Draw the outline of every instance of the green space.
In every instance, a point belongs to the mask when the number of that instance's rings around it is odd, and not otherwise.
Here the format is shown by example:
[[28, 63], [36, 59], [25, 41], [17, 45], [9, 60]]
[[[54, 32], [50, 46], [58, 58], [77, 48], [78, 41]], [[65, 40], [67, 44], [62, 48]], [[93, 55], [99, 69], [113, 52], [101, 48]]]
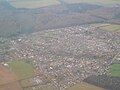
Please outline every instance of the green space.
[[14, 61], [10, 63], [10, 68], [11, 68], [14, 73], [15, 71], [15, 73], [18, 77], [20, 79], [24, 79], [20, 81], [21, 86], [24, 87], [31, 85], [30, 84], [29, 80], [30, 78], [28, 77], [31, 77], [35, 75], [34, 69], [33, 68], [31, 64], [29, 63], [24, 62], [26, 61], [20, 60], [18, 61]]
[[10, 66], [14, 73], [15, 71], [16, 75], [20, 78], [18, 79], [23, 79], [31, 77], [35, 75], [34, 69], [33, 68], [31, 64], [27, 63], [22, 60], [18, 60], [20, 61], [14, 61], [10, 63]]
[[100, 29], [111, 31], [120, 32], [120, 25], [112, 24], [108, 25], [99, 27], [102, 28]]
[[114, 64], [110, 66], [110, 71], [109, 69], [110, 76], [120, 77], [120, 64]]
[[103, 23], [93, 23], [95, 24], [90, 24], [91, 26], [102, 29], [108, 31], [116, 32], [120, 32], [120, 25], [119, 24], [115, 24]]
[[27, 79], [20, 81], [20, 85], [23, 87], [31, 86], [31, 84], [29, 80], [30, 79]]
[[109, 25], [111, 24], [105, 23], [93, 23], [95, 24], [90, 24], [90, 26], [98, 28], [96, 27], [104, 27]]

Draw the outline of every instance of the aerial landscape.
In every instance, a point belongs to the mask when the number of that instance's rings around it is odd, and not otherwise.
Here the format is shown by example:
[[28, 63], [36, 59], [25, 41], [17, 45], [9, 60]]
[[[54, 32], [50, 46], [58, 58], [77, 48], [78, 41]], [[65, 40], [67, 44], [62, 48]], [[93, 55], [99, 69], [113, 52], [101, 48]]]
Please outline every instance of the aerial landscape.
[[0, 90], [120, 90], [120, 0], [0, 0]]

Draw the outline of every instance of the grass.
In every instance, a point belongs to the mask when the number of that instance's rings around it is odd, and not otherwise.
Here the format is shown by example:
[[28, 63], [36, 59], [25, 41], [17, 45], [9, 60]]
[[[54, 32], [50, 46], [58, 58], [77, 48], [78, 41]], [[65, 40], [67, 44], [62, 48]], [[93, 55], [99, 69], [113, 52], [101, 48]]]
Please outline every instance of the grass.
[[25, 79], [25, 80], [20, 81], [20, 85], [23, 87], [31, 86], [31, 82], [30, 84], [29, 79]]
[[93, 24], [89, 24], [94, 27], [99, 27], [101, 29], [114, 32], [120, 32], [120, 25], [116, 24], [112, 24], [102, 23], [97, 23]]
[[[34, 70], [31, 64], [27, 63], [22, 60], [18, 61], [14, 61], [10, 63], [10, 66], [13, 72], [15, 72], [19, 79], [23, 79], [25, 80], [21, 80], [20, 83], [22, 87], [25, 87], [30, 85], [29, 78], [30, 77], [34, 76], [35, 74]], [[25, 79], [26, 78], [28, 79]]]
[[11, 68], [16, 74], [19, 78], [20, 79], [22, 79], [30, 77], [35, 75], [34, 69], [33, 68], [31, 64], [27, 63], [22, 60], [18, 60], [20, 61], [14, 61], [10, 63], [10, 66]]
[[111, 24], [111, 25], [101, 27], [101, 29], [105, 30], [112, 31], [120, 32], [120, 25]]
[[110, 71], [109, 69], [110, 75], [111, 76], [120, 77], [120, 64], [114, 64], [110, 66]]
[[111, 24], [105, 23], [95, 23], [93, 24], [89, 24], [92, 26], [97, 28], [98, 27], [104, 27], [109, 25]]
[[40, 85], [42, 86], [38, 85], [40, 86], [35, 86], [35, 90], [56, 90], [54, 86], [50, 84], [46, 84], [48, 85]]
[[79, 83], [65, 90], [106, 90], [104, 89], [93, 85], [86, 83], [83, 82]]
[[17, 0], [13, 2], [10, 2], [10, 4], [17, 8], [37, 8], [51, 5], [59, 4], [58, 0]]
[[45, 90], [55, 90], [54, 86], [50, 84], [49, 84], [45, 86], [44, 89]]

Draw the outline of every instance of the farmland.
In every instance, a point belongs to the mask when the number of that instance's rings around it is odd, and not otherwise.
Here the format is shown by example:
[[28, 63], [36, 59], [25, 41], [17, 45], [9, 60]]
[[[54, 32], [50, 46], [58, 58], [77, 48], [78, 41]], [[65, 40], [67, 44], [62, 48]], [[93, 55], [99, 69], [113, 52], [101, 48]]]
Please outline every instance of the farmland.
[[63, 0], [69, 3], [88, 3], [100, 5], [106, 6], [107, 4], [109, 6], [117, 4], [120, 2], [120, 0]]
[[22, 90], [22, 89], [17, 81], [17, 76], [13, 73], [8, 70], [8, 69], [1, 65], [0, 66], [0, 90]]
[[111, 31], [120, 32], [120, 25], [110, 24], [110, 25], [103, 26], [100, 28], [104, 30]]
[[110, 70], [110, 74], [111, 76], [120, 77], [120, 64], [113, 64], [112, 66], [111, 64]]
[[29, 64], [24, 62], [25, 61], [13, 61], [15, 62], [11, 62], [10, 65], [11, 68], [13, 72], [15, 72], [18, 77], [20, 81], [21, 86], [24, 87], [29, 86], [30, 85], [29, 78], [34, 76], [35, 74], [34, 70], [32, 66], [32, 65]]
[[72, 87], [71, 87], [65, 90], [104, 90], [106, 89], [100, 88], [99, 87], [89, 84], [88, 84], [84, 82], [77, 84]]
[[37, 1], [31, 0], [23, 0], [25, 1], [21, 0], [15, 0], [14, 2], [10, 1], [11, 5], [12, 5], [17, 8], [36, 8], [52, 5], [56, 5], [61, 3], [59, 2], [64, 2], [72, 4], [70, 3], [86, 3], [99, 5], [106, 6], [112, 6], [118, 4], [120, 1], [118, 0], [35, 0]]
[[17, 75], [20, 79], [22, 79], [36, 75], [34, 74], [34, 70], [30, 64], [26, 63], [23, 61], [13, 61], [15, 62], [11, 62], [10, 65], [10, 66], [12, 69]]
[[13, 2], [9, 2], [12, 3], [10, 4], [17, 8], [37, 8], [46, 6], [59, 4], [60, 3], [56, 0], [34, 0], [36, 1], [32, 0], [23, 0], [25, 1], [21, 0], [17, 0]]
[[[54, 86], [50, 84], [46, 84], [48, 85], [39, 85], [35, 86], [35, 89], [33, 90], [56, 90]], [[29, 88], [25, 88], [24, 90], [31, 90], [31, 87], [27, 87]]]

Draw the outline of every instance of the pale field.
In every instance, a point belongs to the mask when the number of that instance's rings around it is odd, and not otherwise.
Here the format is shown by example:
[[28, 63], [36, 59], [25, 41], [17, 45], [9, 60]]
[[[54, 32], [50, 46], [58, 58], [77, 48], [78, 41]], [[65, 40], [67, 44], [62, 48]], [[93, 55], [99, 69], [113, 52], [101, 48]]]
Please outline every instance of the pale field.
[[120, 4], [120, 0], [63, 0], [66, 1], [68, 3], [90, 3], [100, 5], [107, 5]]
[[9, 1], [11, 5], [17, 8], [27, 8], [32, 9], [36, 8], [43, 7], [51, 5], [54, 5], [61, 4], [57, 1], [59, 0], [16, 0], [12, 1], [13, 0]]
[[80, 82], [82, 83], [79, 83], [75, 85], [74, 86], [67, 89], [65, 90], [107, 90], [102, 88], [86, 83], [84, 82]]
[[[36, 8], [43, 7], [51, 5], [56, 5], [60, 4], [59, 0], [8, 0], [12, 6], [16, 7], [17, 8], [28, 8], [32, 9]], [[87, 3], [100, 5], [107, 6], [112, 6], [118, 4], [120, 4], [120, 0], [62, 0], [60, 1], [65, 1], [67, 3]]]

